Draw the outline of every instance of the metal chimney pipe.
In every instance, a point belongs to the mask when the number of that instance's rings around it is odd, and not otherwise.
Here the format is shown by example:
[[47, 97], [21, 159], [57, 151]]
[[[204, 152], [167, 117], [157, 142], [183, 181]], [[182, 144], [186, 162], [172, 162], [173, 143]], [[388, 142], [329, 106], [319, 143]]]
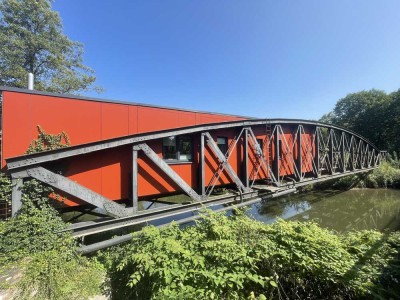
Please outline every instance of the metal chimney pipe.
[[34, 75], [32, 73], [28, 73], [28, 90], [33, 90], [34, 88]]

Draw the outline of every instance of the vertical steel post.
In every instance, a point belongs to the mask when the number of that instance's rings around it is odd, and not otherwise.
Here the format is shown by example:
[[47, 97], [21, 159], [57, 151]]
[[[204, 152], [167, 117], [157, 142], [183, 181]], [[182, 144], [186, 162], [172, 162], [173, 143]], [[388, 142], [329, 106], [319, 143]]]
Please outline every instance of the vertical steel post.
[[19, 178], [12, 178], [12, 216], [13, 218], [20, 209], [22, 205], [22, 201], [21, 200], [22, 196], [22, 192], [21, 190], [23, 183], [23, 179]]
[[354, 160], [355, 156], [354, 147], [355, 141], [354, 136], [351, 137], [350, 148], [350, 170], [353, 171], [354, 171], [355, 167], [355, 162]]
[[346, 163], [345, 158], [346, 160], [345, 145], [345, 134], [346, 133], [342, 132], [341, 143], [341, 147], [340, 152], [342, 163], [342, 170], [340, 171], [345, 172], [346, 170]]
[[299, 173], [298, 180], [300, 182], [301, 182], [303, 178], [302, 173], [302, 134], [302, 129], [303, 129], [302, 125], [300, 125], [298, 126], [297, 135], [297, 140], [296, 151], [297, 149], [296, 166]]
[[277, 182], [276, 183], [279, 187], [280, 183], [280, 155], [281, 157], [279, 146], [280, 145], [279, 140], [280, 139], [279, 132], [279, 125], [275, 125], [274, 132], [274, 147], [275, 153], [272, 166], [272, 171]]
[[[244, 151], [242, 169], [243, 167], [242, 174], [243, 182], [245, 186], [245, 187], [249, 187], [248, 167], [248, 129], [246, 128], [245, 127], [244, 132], [243, 141]], [[254, 175], [257, 176], [257, 174]]]
[[136, 212], [138, 211], [138, 165], [137, 161], [138, 157], [138, 151], [134, 146], [132, 150], [132, 203], [133, 211]]
[[320, 138], [319, 127], [316, 127], [315, 134], [315, 143], [314, 148], [315, 146], [314, 152], [315, 150], [314, 159], [314, 163], [316, 170], [316, 177], [319, 177], [320, 175], [320, 148], [319, 150]]
[[333, 129], [330, 129], [329, 131], [329, 135], [328, 144], [329, 150], [328, 148], [329, 153], [328, 157], [329, 157], [331, 167], [330, 172], [331, 175], [333, 175], [335, 170], [334, 156], [334, 139], [333, 135], [334, 133]]
[[204, 133], [201, 133], [200, 140], [200, 150], [199, 169], [199, 179], [200, 193], [203, 198], [206, 196], [205, 187], [205, 137]]

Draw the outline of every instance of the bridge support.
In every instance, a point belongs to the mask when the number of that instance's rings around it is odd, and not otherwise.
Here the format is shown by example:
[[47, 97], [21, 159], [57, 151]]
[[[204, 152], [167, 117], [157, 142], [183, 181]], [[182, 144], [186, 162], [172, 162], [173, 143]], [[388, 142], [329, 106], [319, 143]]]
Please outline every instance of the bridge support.
[[302, 151], [302, 129], [303, 129], [302, 125], [299, 125], [297, 130], [295, 134], [295, 138], [294, 139], [296, 142], [294, 146], [296, 147], [296, 152], [297, 156], [295, 161], [297, 162], [295, 164], [298, 172], [297, 179], [299, 182], [302, 181], [303, 177], [302, 168], [303, 168]]
[[22, 193], [21, 189], [23, 184], [23, 179], [21, 178], [12, 178], [12, 217], [14, 217], [21, 208], [22, 204]]
[[139, 151], [134, 148], [132, 150], [132, 207], [134, 212], [138, 212], [138, 160], [138, 152]]
[[117, 217], [123, 217], [131, 215], [133, 212], [133, 210], [108, 199], [101, 195], [69, 179], [63, 176], [54, 173], [42, 167], [37, 167], [26, 170], [29, 176], [49, 185], [59, 190], [63, 191], [84, 201], [106, 211], [110, 216]]
[[248, 164], [249, 157], [248, 150], [248, 144], [249, 140], [248, 139], [249, 129], [247, 128], [244, 129], [243, 146], [244, 147], [243, 152], [244, 152], [243, 157], [242, 175], [244, 184], [247, 189], [249, 187], [249, 183]]
[[[226, 170], [229, 175], [236, 185], [238, 189], [239, 189], [243, 192], [247, 192], [251, 191], [251, 189], [247, 187], [244, 186], [244, 185], [239, 178], [228, 161], [230, 154], [226, 156], [222, 153], [218, 146], [213, 139], [211, 135], [207, 132], [205, 132], [205, 135], [207, 139], [207, 144], [216, 156], [219, 161], [222, 165], [222, 167], [218, 170], [219, 174], [224, 170]], [[210, 188], [208, 194], [209, 195], [212, 191], [215, 185], [215, 182]], [[235, 147], [237, 143], [237, 141], [244, 131], [243, 129], [240, 135], [239, 133], [239, 135], [235, 141]], [[228, 153], [231, 149], [228, 149]], [[219, 175], [216, 177], [219, 178]]]
[[151, 149], [147, 144], [145, 143], [134, 146], [134, 150], [142, 150], [145, 155], [156, 165], [176, 184], [191, 198], [196, 201], [200, 201], [202, 200], [199, 194], [196, 193], [180, 176]]
[[199, 184], [201, 197], [204, 199], [206, 197], [205, 182], [205, 134], [203, 133], [201, 133], [200, 138], [200, 149], [199, 168]]

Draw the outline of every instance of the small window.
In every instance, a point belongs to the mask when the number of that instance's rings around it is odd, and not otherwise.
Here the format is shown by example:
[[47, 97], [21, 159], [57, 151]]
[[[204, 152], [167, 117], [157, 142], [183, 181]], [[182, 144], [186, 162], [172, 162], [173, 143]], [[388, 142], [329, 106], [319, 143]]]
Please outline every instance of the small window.
[[191, 161], [192, 159], [192, 138], [189, 136], [183, 136], [179, 138], [178, 143], [179, 145], [178, 160], [183, 161]]
[[193, 144], [191, 136], [170, 136], [172, 137], [163, 138], [163, 159], [165, 160], [188, 161], [192, 161], [193, 153]]
[[170, 159], [176, 159], [176, 155], [177, 151], [176, 146], [176, 137], [174, 136], [170, 136], [172, 137], [163, 138], [163, 158], [167, 160]]
[[228, 147], [228, 138], [226, 137], [217, 137], [217, 144], [219, 148], [224, 155], [227, 153]]

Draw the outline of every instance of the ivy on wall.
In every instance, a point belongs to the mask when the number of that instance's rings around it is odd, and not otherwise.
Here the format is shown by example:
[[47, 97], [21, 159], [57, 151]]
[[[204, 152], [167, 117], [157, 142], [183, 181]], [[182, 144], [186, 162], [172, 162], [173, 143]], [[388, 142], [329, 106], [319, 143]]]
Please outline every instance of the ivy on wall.
[[32, 141], [27, 150], [25, 154], [30, 154], [45, 151], [58, 149], [63, 148], [70, 146], [70, 141], [69, 137], [65, 131], [58, 134], [50, 134], [46, 133], [40, 125], [37, 125], [38, 133], [39, 131], [38, 138]]

